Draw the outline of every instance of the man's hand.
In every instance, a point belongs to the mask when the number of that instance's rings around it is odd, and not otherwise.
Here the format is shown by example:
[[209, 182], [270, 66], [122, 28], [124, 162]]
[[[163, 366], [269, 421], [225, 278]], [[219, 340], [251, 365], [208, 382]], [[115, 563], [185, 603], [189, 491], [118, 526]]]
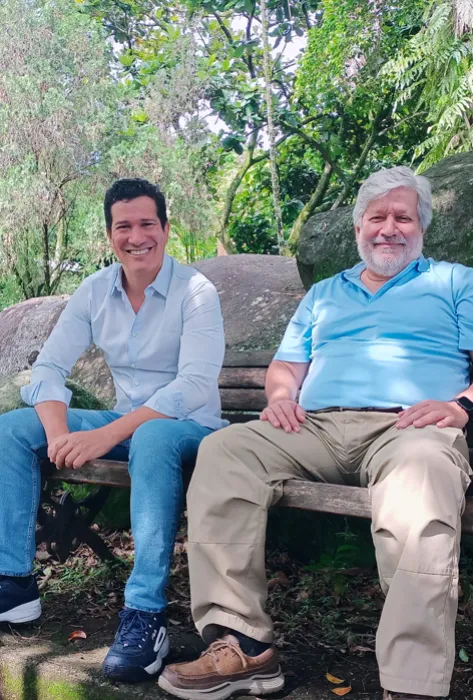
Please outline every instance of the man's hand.
[[402, 429], [406, 428], [412, 425], [417, 428], [422, 428], [428, 425], [435, 425], [440, 428], [453, 427], [462, 429], [467, 424], [469, 417], [466, 411], [454, 401], [445, 402], [433, 400], [427, 400], [416, 404], [405, 410], [399, 413], [397, 428]]
[[62, 435], [52, 441], [48, 447], [48, 456], [51, 462], [55, 463], [59, 470], [65, 466], [76, 469], [81, 467], [87, 462], [98, 458], [109, 452], [116, 444], [104, 428], [94, 429], [95, 430], [75, 432]]
[[288, 433], [293, 432], [300, 432], [300, 423], [303, 423], [305, 419], [305, 411], [296, 401], [287, 399], [273, 402], [263, 410], [259, 418], [264, 421], [269, 421], [274, 428], [283, 428]]

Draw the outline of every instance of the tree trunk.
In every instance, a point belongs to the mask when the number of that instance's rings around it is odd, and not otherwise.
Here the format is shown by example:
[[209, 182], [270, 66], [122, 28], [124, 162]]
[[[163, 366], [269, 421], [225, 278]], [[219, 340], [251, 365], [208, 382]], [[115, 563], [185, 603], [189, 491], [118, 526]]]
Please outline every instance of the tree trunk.
[[246, 174], [253, 164], [253, 156], [257, 140], [258, 131], [254, 131], [249, 135], [247, 143], [247, 148], [244, 160], [240, 167], [235, 174], [227, 190], [220, 228], [218, 235], [220, 241], [227, 253], [234, 252], [234, 244], [228, 236], [228, 224], [236, 194]]
[[261, 0], [261, 12], [264, 74], [267, 118], [268, 126], [269, 148], [269, 154], [272, 185], [273, 203], [275, 216], [278, 252], [280, 254], [284, 251], [284, 237], [282, 213], [280, 197], [280, 188], [276, 157], [275, 140], [276, 142], [273, 115], [272, 93], [271, 86], [272, 79], [271, 56], [271, 51], [269, 43], [269, 21], [266, 0]]
[[49, 296], [51, 292], [50, 275], [49, 243], [49, 230], [48, 223], [43, 222], [42, 231], [42, 241], [43, 263], [44, 286], [43, 287], [44, 295]]
[[333, 169], [331, 164], [326, 162], [323, 171], [316, 188], [309, 200], [300, 212], [296, 220], [293, 225], [289, 238], [288, 245], [291, 251], [295, 253], [295, 251], [303, 226], [313, 213], [323, 198], [328, 188]]

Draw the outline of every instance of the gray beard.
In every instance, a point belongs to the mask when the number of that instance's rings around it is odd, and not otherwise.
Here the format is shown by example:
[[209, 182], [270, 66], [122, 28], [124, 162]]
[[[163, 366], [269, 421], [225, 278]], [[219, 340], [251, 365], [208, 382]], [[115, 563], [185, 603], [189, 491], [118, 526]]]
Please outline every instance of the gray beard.
[[401, 255], [383, 260], [377, 259], [375, 248], [370, 244], [362, 244], [357, 242], [358, 253], [368, 269], [381, 276], [386, 277], [393, 277], [398, 274], [413, 261], [421, 255], [423, 246], [423, 236], [419, 237], [406, 243]]

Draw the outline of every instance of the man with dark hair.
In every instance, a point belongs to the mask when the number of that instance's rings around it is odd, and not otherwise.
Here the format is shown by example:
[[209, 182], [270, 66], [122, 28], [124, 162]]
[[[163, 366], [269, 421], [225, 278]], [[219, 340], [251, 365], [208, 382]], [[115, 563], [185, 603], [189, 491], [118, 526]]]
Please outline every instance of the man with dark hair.
[[[48, 457], [60, 469], [65, 466], [79, 469], [88, 461], [103, 457], [128, 461], [131, 480], [131, 518], [135, 547], [135, 564], [125, 590], [125, 604], [116, 638], [105, 660], [104, 673], [113, 680], [132, 681], [148, 680], [159, 672], [169, 648], [164, 612], [166, 605], [165, 592], [183, 495], [181, 465], [194, 460], [200, 440], [223, 425], [217, 381], [224, 355], [223, 325], [217, 292], [209, 280], [195, 270], [182, 265], [164, 252], [169, 233], [164, 196], [157, 186], [139, 178], [117, 180], [105, 195], [104, 209], [107, 232], [113, 250], [119, 262], [86, 278], [71, 298], [34, 364], [30, 384], [22, 389], [23, 400], [32, 407], [0, 415], [0, 491], [3, 497], [0, 512], [0, 622], [24, 622], [36, 619], [42, 614], [39, 595], [32, 568], [35, 551], [35, 527], [40, 491], [40, 460]], [[68, 409], [71, 393], [63, 384], [77, 359], [93, 343], [102, 350], [113, 377], [117, 400], [113, 412]]]

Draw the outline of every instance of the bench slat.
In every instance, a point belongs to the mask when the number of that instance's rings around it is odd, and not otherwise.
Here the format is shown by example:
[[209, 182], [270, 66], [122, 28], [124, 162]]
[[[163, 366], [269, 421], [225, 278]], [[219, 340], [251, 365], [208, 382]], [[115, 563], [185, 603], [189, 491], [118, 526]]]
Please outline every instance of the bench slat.
[[222, 409], [226, 411], [261, 411], [267, 404], [265, 394], [263, 389], [221, 389], [220, 394], [222, 405]]
[[316, 511], [371, 519], [371, 503], [368, 489], [350, 486], [292, 480], [285, 483], [283, 497], [278, 505], [312, 511]]
[[[368, 489], [349, 486], [291, 480], [285, 483], [283, 496], [277, 505], [304, 510], [329, 513], [371, 519], [371, 509], [370, 498]], [[77, 470], [70, 469], [52, 470], [47, 479], [53, 481], [66, 481], [70, 483], [86, 483], [104, 486], [125, 487], [130, 487], [130, 480], [126, 463], [106, 460], [96, 460]], [[462, 531], [473, 535], [473, 499], [467, 499], [466, 507], [462, 520]]]
[[253, 367], [267, 368], [274, 356], [275, 352], [271, 350], [260, 350], [258, 351], [227, 351], [224, 358], [223, 367], [246, 367], [255, 368]]
[[266, 368], [251, 368], [223, 367], [219, 377], [219, 385], [220, 389], [225, 388], [240, 388], [243, 392], [253, 388], [260, 389], [264, 388], [264, 383], [266, 371]]

